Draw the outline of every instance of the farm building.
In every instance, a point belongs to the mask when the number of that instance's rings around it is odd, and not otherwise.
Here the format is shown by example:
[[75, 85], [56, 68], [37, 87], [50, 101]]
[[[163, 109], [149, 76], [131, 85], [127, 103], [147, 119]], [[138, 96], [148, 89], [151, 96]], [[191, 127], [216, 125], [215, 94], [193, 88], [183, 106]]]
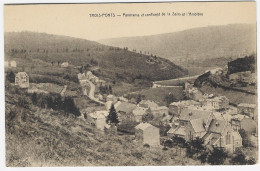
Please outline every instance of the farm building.
[[15, 85], [17, 85], [22, 88], [28, 88], [29, 86], [29, 77], [27, 73], [25, 72], [18, 72], [15, 77]]
[[136, 140], [144, 144], [147, 144], [151, 146], [159, 146], [160, 144], [160, 139], [159, 128], [156, 127], [148, 123], [139, 123], [135, 128], [135, 132]]

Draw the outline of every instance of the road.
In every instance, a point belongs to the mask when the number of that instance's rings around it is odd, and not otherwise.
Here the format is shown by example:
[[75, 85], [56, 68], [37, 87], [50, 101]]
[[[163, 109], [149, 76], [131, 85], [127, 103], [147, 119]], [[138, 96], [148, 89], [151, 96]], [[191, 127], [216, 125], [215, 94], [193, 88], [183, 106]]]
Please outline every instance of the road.
[[158, 81], [153, 82], [153, 86], [155, 84], [160, 84], [166, 81], [177, 81], [184, 80], [195, 79], [201, 75], [196, 75], [194, 76], [183, 77], [179, 78], [166, 80]]
[[84, 93], [82, 94], [87, 96], [92, 100], [100, 104], [104, 105], [105, 103], [101, 101], [97, 98], [95, 98], [94, 94], [95, 90], [95, 86], [91, 81], [87, 80], [86, 81], [87, 83], [85, 84], [87, 84], [90, 86], [90, 90], [88, 94], [87, 95], [87, 91], [82, 84], [81, 84], [83, 92]]

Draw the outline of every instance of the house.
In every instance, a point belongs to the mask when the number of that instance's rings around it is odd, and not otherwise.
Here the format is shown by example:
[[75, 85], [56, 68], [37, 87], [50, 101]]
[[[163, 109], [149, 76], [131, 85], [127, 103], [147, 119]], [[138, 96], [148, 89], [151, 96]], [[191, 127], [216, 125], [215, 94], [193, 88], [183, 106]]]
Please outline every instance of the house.
[[136, 105], [131, 103], [125, 102], [120, 102], [120, 100], [118, 105], [116, 104], [115, 103], [115, 108], [117, 112], [125, 114], [133, 113], [132, 112], [136, 107]]
[[143, 100], [139, 102], [138, 105], [138, 106], [146, 108], [155, 108], [159, 106], [153, 101], [149, 100]]
[[106, 101], [110, 101], [115, 102], [119, 99], [117, 97], [111, 94], [110, 94], [106, 97]]
[[113, 101], [106, 101], [105, 106], [107, 111], [109, 111], [113, 103]]
[[156, 127], [148, 123], [139, 123], [135, 128], [135, 136], [137, 141], [142, 143], [143, 144], [147, 144], [151, 146], [159, 146], [160, 144], [160, 139], [159, 128]]
[[133, 114], [136, 122], [142, 122], [142, 116], [146, 114], [148, 109], [146, 108], [141, 107], [137, 107], [133, 110]]
[[218, 75], [222, 73], [223, 69], [221, 68], [217, 68], [210, 70], [210, 73], [214, 75]]
[[91, 125], [95, 127], [100, 130], [104, 130], [104, 129], [106, 125], [106, 116], [108, 116], [108, 111], [96, 111], [92, 113], [91, 113], [86, 116], [86, 121]]
[[205, 135], [207, 131], [211, 120], [215, 118], [214, 117], [213, 112], [205, 110], [194, 108], [184, 108], [180, 114], [179, 121], [179, 125], [177, 128], [173, 128], [168, 131], [167, 134], [169, 137], [178, 136], [183, 138], [187, 141], [189, 141], [197, 137], [201, 137], [200, 138]]
[[238, 113], [242, 113], [241, 114], [249, 116], [251, 119], [256, 120], [257, 120], [257, 108], [256, 104], [241, 103], [237, 106], [238, 110]]
[[125, 102], [120, 102], [119, 100], [118, 105], [116, 102], [115, 107], [115, 109], [118, 115], [118, 118], [120, 122], [124, 120], [134, 120], [133, 111], [136, 107], [136, 105], [131, 103]]
[[87, 78], [86, 77], [85, 73], [78, 73], [78, 80], [82, 80]]
[[21, 88], [28, 88], [29, 86], [29, 77], [27, 73], [25, 72], [18, 72], [15, 77], [15, 85], [17, 85]]
[[10, 67], [16, 67], [17, 66], [16, 61], [12, 60], [14, 61], [10, 61]]
[[98, 98], [99, 100], [103, 100], [103, 96], [100, 94], [98, 94]]
[[186, 83], [185, 81], [184, 90], [187, 91], [193, 87], [193, 84], [187, 81]]
[[4, 61], [4, 67], [7, 67], [5, 68], [9, 67], [9, 61]]
[[199, 101], [201, 106], [204, 106], [211, 107], [216, 110], [219, 109], [226, 109], [228, 107], [229, 103], [229, 99], [224, 96], [217, 96], [212, 98], [200, 99]]
[[165, 106], [159, 106], [157, 107], [151, 107], [150, 109], [152, 114], [156, 117], [161, 117], [169, 115], [169, 108]]
[[61, 67], [66, 68], [70, 65], [69, 64], [68, 62], [63, 62], [61, 65]]
[[199, 103], [193, 100], [183, 100], [185, 101], [180, 101], [171, 103], [169, 106], [169, 113], [176, 115], [174, 116], [179, 116], [181, 112], [181, 110], [182, 110], [187, 107], [192, 105], [195, 106], [199, 106]]
[[202, 137], [204, 141], [205, 145], [208, 145], [216, 147], [223, 148], [228, 151], [231, 152], [233, 152], [238, 148], [242, 147], [242, 138], [238, 132], [234, 131], [233, 130], [230, 124], [228, 124], [228, 122], [224, 120], [219, 120], [213, 119], [210, 124], [207, 133]]
[[128, 102], [128, 99], [122, 96], [121, 95], [118, 99], [121, 101]]

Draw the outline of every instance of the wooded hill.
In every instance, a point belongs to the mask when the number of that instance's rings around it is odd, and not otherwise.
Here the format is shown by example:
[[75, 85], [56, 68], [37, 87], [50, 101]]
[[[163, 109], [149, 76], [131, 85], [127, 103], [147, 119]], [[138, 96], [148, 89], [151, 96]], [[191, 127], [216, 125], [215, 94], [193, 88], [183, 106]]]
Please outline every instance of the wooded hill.
[[65, 62], [67, 61], [71, 64], [77, 66], [94, 66], [98, 69], [94, 73], [102, 78], [119, 79], [133, 81], [136, 79], [142, 79], [151, 81], [158, 80], [162, 80], [180, 77], [185, 75], [187, 73], [185, 70], [166, 59], [156, 57], [128, 51], [128, 47], [122, 48], [107, 46], [92, 41], [64, 36], [52, 35], [43, 33], [27, 32], [7, 32], [4, 37], [5, 45], [5, 58], [7, 59], [18, 58], [33, 59], [37, 58], [49, 63], [58, 62]]

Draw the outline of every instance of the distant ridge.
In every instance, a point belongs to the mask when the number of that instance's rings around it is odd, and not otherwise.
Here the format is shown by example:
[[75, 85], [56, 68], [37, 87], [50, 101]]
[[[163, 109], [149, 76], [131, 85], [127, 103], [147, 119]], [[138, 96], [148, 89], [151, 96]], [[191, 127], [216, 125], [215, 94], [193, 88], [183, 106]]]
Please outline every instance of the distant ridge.
[[192, 59], [199, 59], [224, 57], [237, 56], [244, 56], [256, 51], [256, 26], [252, 24], [229, 24], [231, 25], [217, 26], [211, 26], [191, 29], [177, 32], [154, 35], [148, 36], [128, 37], [105, 39], [99, 40], [100, 43], [113, 46], [123, 47], [127, 47], [131, 50], [135, 48], [137, 52], [141, 51], [145, 52], [149, 52], [155, 55], [168, 59], [173, 60], [185, 58]]

